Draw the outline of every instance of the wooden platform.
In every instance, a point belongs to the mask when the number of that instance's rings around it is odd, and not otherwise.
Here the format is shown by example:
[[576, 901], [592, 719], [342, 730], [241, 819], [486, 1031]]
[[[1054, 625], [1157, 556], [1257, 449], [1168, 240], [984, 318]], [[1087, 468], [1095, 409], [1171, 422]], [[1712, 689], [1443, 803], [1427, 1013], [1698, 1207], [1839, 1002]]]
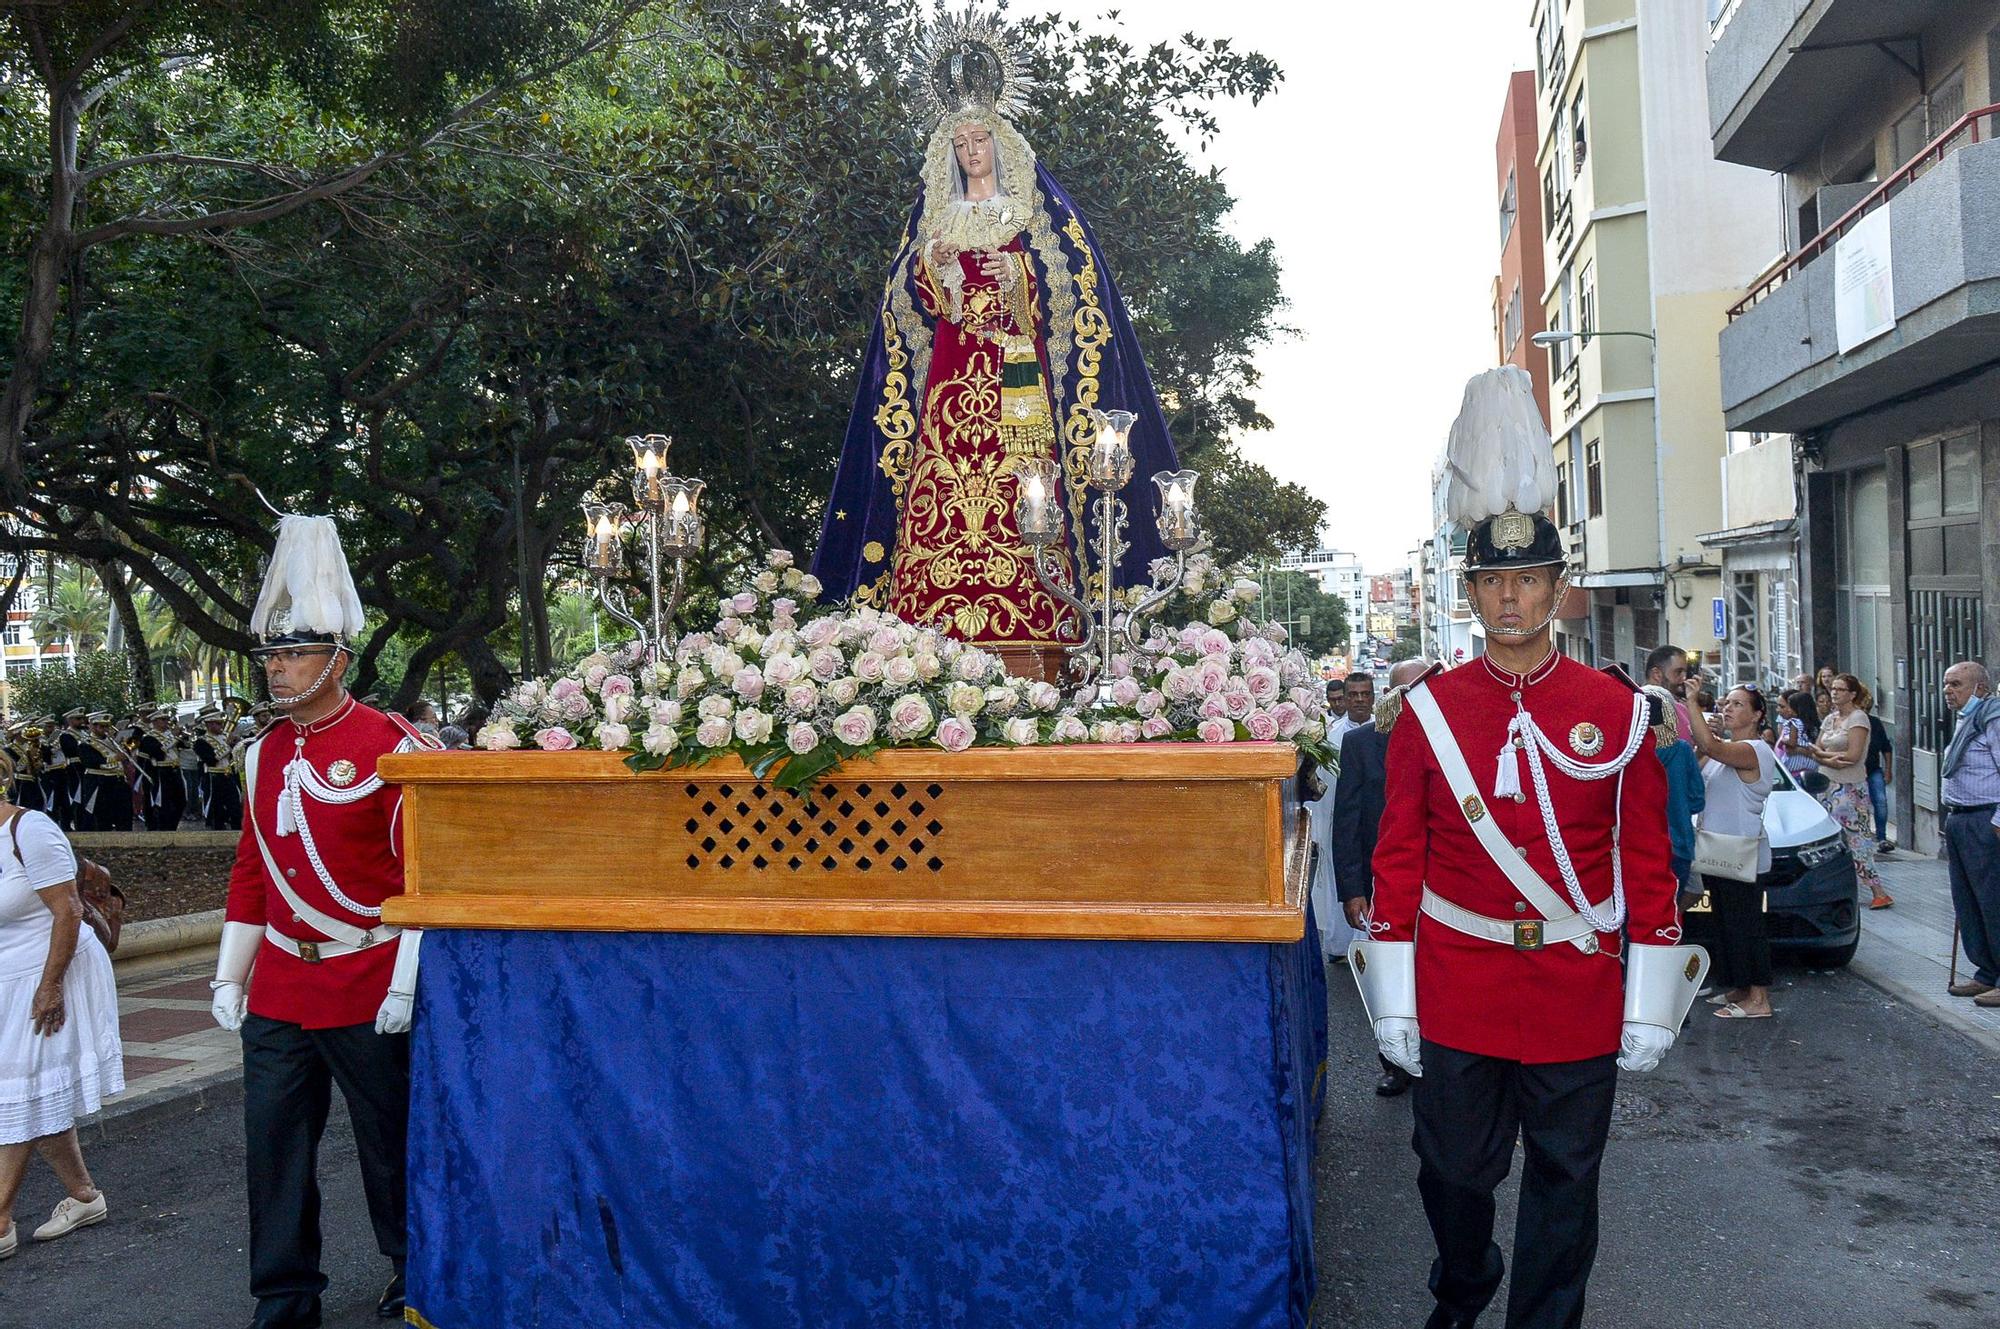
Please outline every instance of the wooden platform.
[[385, 922], [430, 927], [1288, 942], [1302, 937], [1311, 837], [1289, 787], [1298, 759], [1290, 744], [1156, 745], [890, 752], [844, 766], [802, 792], [783, 791], [756, 779], [733, 757], [696, 769], [633, 774], [615, 752], [419, 753], [384, 756], [380, 773], [404, 787], [405, 896], [388, 903]]

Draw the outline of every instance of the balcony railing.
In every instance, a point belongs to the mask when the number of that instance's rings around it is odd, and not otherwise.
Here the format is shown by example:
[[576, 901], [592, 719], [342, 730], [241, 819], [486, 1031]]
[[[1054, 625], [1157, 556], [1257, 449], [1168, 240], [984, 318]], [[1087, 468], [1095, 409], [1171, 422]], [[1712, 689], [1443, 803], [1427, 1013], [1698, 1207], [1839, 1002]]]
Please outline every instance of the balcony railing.
[[1824, 254], [1862, 218], [1886, 204], [1888, 200], [1959, 147], [1981, 141], [1983, 123], [1985, 138], [1993, 138], [2000, 125], [2000, 102], [1967, 113], [1875, 188], [1872, 192], [1789, 257], [1767, 272], [1727, 314], [1732, 322], [1770, 294], [1810, 262]]

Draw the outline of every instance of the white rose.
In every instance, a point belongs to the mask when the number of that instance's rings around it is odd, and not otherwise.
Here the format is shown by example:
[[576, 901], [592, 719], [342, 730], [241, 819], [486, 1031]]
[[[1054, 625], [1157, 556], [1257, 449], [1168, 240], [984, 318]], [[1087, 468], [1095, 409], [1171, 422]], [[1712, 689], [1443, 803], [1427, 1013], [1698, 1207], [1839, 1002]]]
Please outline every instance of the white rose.
[[822, 588], [820, 580], [809, 574], [802, 576], [796, 588], [804, 595], [815, 596], [820, 595]]
[[511, 724], [497, 720], [489, 722], [479, 730], [474, 742], [479, 748], [490, 751], [505, 751], [519, 748], [521, 744], [519, 736]]
[[928, 702], [920, 695], [910, 694], [897, 699], [889, 711], [890, 734], [892, 738], [901, 739], [918, 738], [929, 732], [934, 722], [933, 712]]
[[622, 723], [608, 722], [599, 726], [597, 735], [600, 748], [607, 751], [619, 750], [629, 746], [631, 739], [630, 729]]
[[704, 747], [713, 748], [726, 746], [730, 741], [733, 728], [727, 719], [719, 718], [710, 718], [702, 721], [696, 732], [696, 742]]
[[783, 549], [771, 549], [767, 555], [767, 563], [770, 568], [780, 570], [794, 567], [794, 557], [791, 551]]
[[1035, 719], [1027, 717], [1016, 717], [1005, 722], [1002, 727], [1002, 735], [1008, 743], [1020, 746], [1032, 745], [1039, 742], [1039, 723]]
[[986, 689], [983, 694], [987, 710], [997, 715], [1007, 715], [1012, 713], [1020, 703], [1019, 693], [1013, 686], [997, 685]]
[[699, 691], [706, 685], [706, 676], [700, 668], [690, 666], [680, 671], [676, 681], [676, 689], [683, 699]]
[[976, 714], [986, 702], [985, 694], [982, 689], [967, 683], [954, 683], [946, 690], [946, 705], [951, 713], [964, 717]]
[[944, 669], [938, 655], [929, 651], [918, 652], [914, 659], [914, 668], [916, 676], [926, 682], [934, 681]]
[[775, 593], [779, 588], [779, 578], [775, 572], [767, 570], [759, 573], [752, 579], [752, 585], [757, 591], [767, 595]]
[[[633, 708], [634, 700], [630, 693], [606, 695], [604, 702], [604, 717], [609, 724], [622, 726], [629, 716]], [[623, 743], [605, 745], [608, 746], [623, 746]]]
[[1230, 600], [1218, 600], [1210, 603], [1205, 617], [1209, 623], [1218, 626], [1229, 623], [1237, 617], [1237, 611], [1234, 603]]
[[734, 713], [734, 704], [728, 696], [712, 695], [702, 699], [698, 705], [697, 714], [703, 720], [726, 719]]
[[[898, 655], [889, 658], [885, 663], [883, 669], [883, 677], [889, 685], [897, 687], [906, 687], [917, 681], [919, 671], [917, 662], [907, 655]], [[934, 666], [936, 657], [931, 657]]]
[[670, 725], [654, 724], [645, 731], [642, 740], [645, 751], [655, 755], [667, 755], [678, 745], [678, 736], [675, 728]]
[[770, 713], [750, 707], [736, 717], [735, 732], [738, 738], [747, 743], [762, 743], [769, 739], [773, 728], [773, 720]]
[[683, 706], [678, 700], [664, 699], [654, 703], [651, 708], [651, 720], [654, 725], [672, 728], [679, 724], [683, 715]]
[[860, 688], [859, 680], [850, 676], [836, 679], [828, 683], [824, 690], [826, 695], [834, 705], [845, 706], [852, 704], [858, 695]]

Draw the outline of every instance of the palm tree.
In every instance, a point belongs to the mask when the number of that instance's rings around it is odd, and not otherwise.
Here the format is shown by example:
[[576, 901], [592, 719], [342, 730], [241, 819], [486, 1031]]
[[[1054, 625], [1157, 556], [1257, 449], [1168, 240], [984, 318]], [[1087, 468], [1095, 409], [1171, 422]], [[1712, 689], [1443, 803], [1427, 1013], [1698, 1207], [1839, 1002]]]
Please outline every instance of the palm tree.
[[597, 612], [594, 597], [582, 592], [565, 592], [551, 599], [548, 605], [551, 655], [551, 664], [565, 667], [594, 649], [597, 641]]
[[109, 597], [95, 577], [78, 568], [71, 568], [62, 574], [36, 609], [30, 622], [37, 641], [52, 643], [65, 640], [78, 653], [104, 644], [110, 611]]

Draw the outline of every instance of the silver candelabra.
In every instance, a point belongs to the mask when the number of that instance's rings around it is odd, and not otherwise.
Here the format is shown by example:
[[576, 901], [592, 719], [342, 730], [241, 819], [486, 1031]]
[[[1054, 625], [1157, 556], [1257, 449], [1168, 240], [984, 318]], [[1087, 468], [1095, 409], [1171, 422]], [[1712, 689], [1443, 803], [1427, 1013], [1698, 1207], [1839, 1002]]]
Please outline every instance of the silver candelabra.
[[[705, 535], [705, 521], [699, 508], [704, 481], [666, 474], [666, 458], [672, 442], [667, 435], [651, 434], [627, 437], [633, 455], [632, 486], [634, 505], [629, 511], [620, 503], [584, 502], [585, 531], [584, 560], [595, 578], [598, 598], [608, 614], [634, 632], [647, 660], [664, 658], [668, 637], [685, 592], [685, 561], [697, 551]], [[642, 529], [646, 552], [650, 615], [643, 621], [620, 604], [613, 592], [613, 582], [623, 570], [623, 535], [631, 528]], [[663, 596], [663, 556], [671, 562], [670, 586]]]
[[1115, 569], [1130, 546], [1123, 538], [1129, 511], [1120, 493], [1131, 480], [1136, 465], [1129, 448], [1129, 433], [1137, 417], [1129, 411], [1091, 411], [1098, 432], [1086, 465], [1087, 485], [1098, 493], [1091, 506], [1097, 533], [1095, 587], [1090, 572], [1089, 542], [1078, 532], [1076, 571], [1080, 595], [1066, 584], [1055, 548], [1062, 540], [1058, 466], [1051, 458], [1024, 459], [1017, 464], [1016, 522], [1024, 543], [1034, 549], [1036, 574], [1046, 588], [1079, 617], [1081, 639], [1065, 648], [1073, 666], [1096, 675], [1095, 707], [1110, 706], [1112, 658], [1121, 640], [1128, 650], [1137, 647], [1139, 620], [1156, 610], [1185, 580], [1187, 551], [1200, 539], [1193, 498], [1196, 470], [1162, 471], [1152, 477], [1162, 504], [1156, 523], [1164, 546], [1175, 555], [1175, 570], [1133, 605], [1121, 625], [1116, 618]]

